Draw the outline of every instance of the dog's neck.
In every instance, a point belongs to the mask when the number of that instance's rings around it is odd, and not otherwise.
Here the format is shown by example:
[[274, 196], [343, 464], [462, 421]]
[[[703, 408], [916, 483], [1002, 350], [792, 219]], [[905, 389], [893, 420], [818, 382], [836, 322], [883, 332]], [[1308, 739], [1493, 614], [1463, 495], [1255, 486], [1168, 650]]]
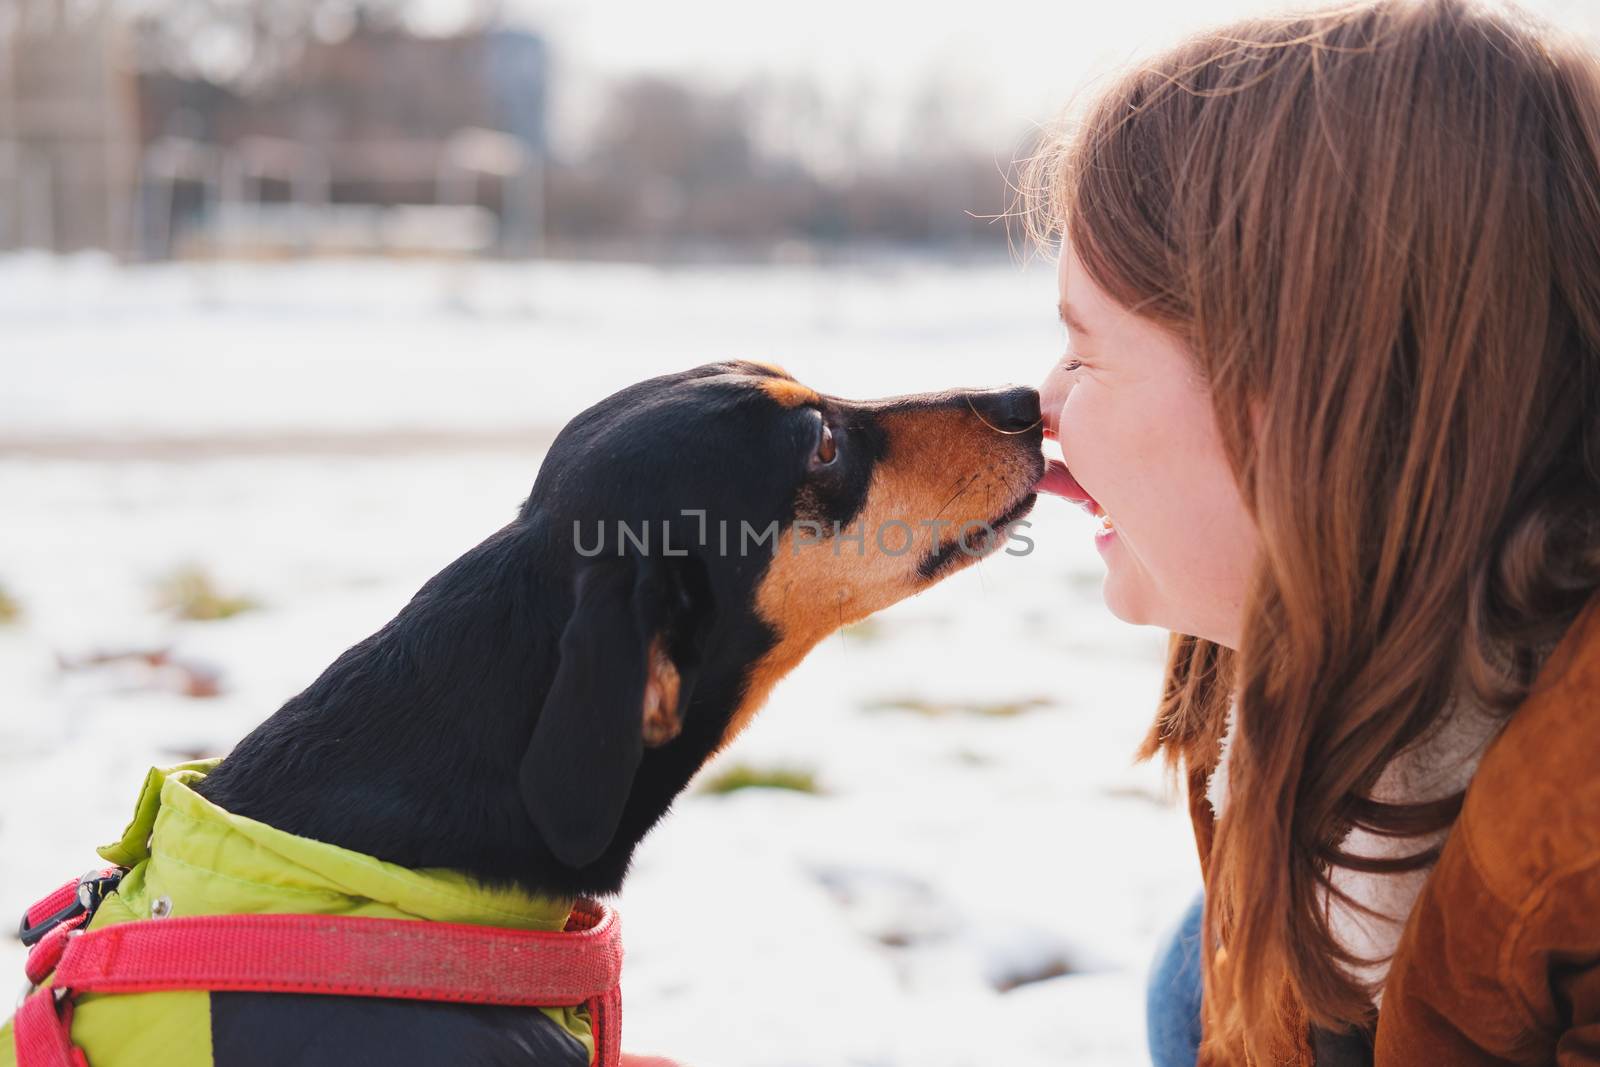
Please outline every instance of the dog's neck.
[[731, 706], [739, 687], [710, 677], [698, 693], [683, 734], [667, 748], [647, 751], [619, 830], [605, 854], [579, 871], [564, 866], [547, 849], [528, 817], [517, 786], [518, 767], [556, 662], [560, 630], [546, 603], [554, 594], [538, 571], [537, 531], [514, 523], [442, 571], [387, 626], [341, 655], [316, 681], [246, 737], [200, 786], [200, 793], [231, 812], [301, 835], [407, 866], [453, 868], [491, 885], [513, 885], [539, 896], [577, 896], [617, 892], [637, 844], [709, 755], [720, 737], [708, 725], [727, 720], [716, 704]]

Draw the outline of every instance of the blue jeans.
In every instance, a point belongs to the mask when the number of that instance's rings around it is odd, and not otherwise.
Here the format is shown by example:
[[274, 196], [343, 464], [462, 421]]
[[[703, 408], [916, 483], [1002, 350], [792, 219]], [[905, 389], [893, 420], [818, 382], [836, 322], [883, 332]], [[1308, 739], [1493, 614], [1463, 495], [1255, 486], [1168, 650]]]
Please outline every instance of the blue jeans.
[[1154, 960], [1147, 988], [1147, 1037], [1153, 1067], [1195, 1067], [1201, 1036], [1201, 929], [1204, 897], [1196, 896], [1175, 929], [1163, 942]]

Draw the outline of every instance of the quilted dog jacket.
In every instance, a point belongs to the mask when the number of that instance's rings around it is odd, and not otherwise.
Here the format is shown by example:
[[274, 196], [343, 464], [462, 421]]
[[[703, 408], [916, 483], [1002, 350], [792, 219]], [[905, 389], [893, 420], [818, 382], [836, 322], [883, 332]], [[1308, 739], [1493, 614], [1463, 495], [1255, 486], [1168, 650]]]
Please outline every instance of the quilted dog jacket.
[[[548, 931], [562, 930], [574, 902], [537, 899], [517, 891], [484, 888], [455, 871], [406, 869], [372, 857], [283, 832], [219, 808], [191, 789], [218, 760], [149, 771], [132, 820], [119, 841], [98, 850], [103, 859], [129, 869], [115, 890], [102, 902], [88, 930], [152, 917], [239, 914], [311, 914], [418, 920]], [[465, 1064], [535, 1063], [552, 1067], [588, 1067], [594, 1059], [594, 1042], [586, 1010], [424, 1002], [309, 994], [174, 991], [81, 996], [72, 1015], [71, 1036], [93, 1067], [247, 1067], [304, 1063]], [[15, 1067], [15, 1049], [10, 1023], [0, 1030], [0, 1067]]]

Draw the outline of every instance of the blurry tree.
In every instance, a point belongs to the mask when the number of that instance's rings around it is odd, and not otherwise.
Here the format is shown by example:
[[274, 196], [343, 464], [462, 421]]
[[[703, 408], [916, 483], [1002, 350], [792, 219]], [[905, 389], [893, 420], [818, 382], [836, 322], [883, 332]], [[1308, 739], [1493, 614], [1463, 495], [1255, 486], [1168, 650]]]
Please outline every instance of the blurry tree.
[[[1010, 192], [986, 130], [976, 123], [983, 81], [954, 62], [934, 65], [909, 100], [881, 90], [869, 76], [832, 87], [800, 72], [770, 73], [736, 86], [650, 76], [619, 80], [606, 88], [595, 122], [570, 153], [543, 156], [538, 209], [547, 250], [555, 254], [708, 255], [855, 243], [998, 249], [1005, 245], [1005, 229], [986, 220], [1006, 210]], [[430, 201], [440, 168], [438, 143], [463, 125], [512, 130], [499, 116], [480, 117], [482, 43], [527, 45], [536, 35], [503, 33], [502, 0], [462, 0], [470, 30], [450, 38], [416, 35], [421, 0], [120, 0], [142, 12], [143, 107], [147, 137], [171, 135], [227, 145], [263, 136], [310, 146], [331, 165], [326, 189], [332, 202], [405, 203]], [[543, 116], [542, 95], [524, 93], [509, 113]], [[486, 186], [480, 204], [497, 211], [507, 194], [504, 187]], [[383, 179], [372, 179], [366, 163], [381, 164]], [[510, 66], [535, 63], [519, 51]], [[532, 142], [543, 149], [542, 117]], [[282, 191], [263, 184], [263, 199]]]
[[764, 78], [729, 90], [648, 76], [613, 85], [582, 155], [554, 166], [548, 184], [548, 218], [553, 247], [575, 250], [593, 242], [648, 256], [771, 248], [783, 242], [1004, 247], [1004, 228], [989, 226], [988, 218], [1005, 210], [1008, 189], [996, 160], [973, 148], [957, 117], [964, 104], [962, 87], [933, 81], [914, 101], [899, 138], [868, 149], [858, 99], [824, 93], [816, 83], [800, 77]]
[[739, 94], [714, 91], [652, 77], [625, 80], [612, 88], [589, 145], [580, 184], [603, 198], [586, 209], [579, 194], [578, 216], [613, 233], [652, 242], [669, 241], [690, 235], [711, 241], [748, 232], [751, 220], [762, 210], [747, 203], [752, 193], [761, 194], [753, 179], [761, 161], [751, 147], [745, 103]]
[[165, 71], [247, 89], [273, 80], [291, 68], [312, 39], [341, 40], [359, 27], [398, 28], [412, 0], [142, 0], [138, 5], [139, 64], [145, 69]]
[[681, 83], [651, 77], [624, 82], [614, 89], [594, 137], [590, 153], [597, 163], [620, 174], [645, 175], [689, 183], [725, 177], [747, 177], [754, 163], [744, 106], [738, 95], [697, 90]]

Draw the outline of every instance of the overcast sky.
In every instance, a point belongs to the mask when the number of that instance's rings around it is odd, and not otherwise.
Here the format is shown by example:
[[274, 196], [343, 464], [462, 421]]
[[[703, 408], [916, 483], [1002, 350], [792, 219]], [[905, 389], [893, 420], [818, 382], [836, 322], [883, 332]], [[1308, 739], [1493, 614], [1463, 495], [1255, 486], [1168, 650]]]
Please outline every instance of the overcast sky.
[[[1098, 2], [979, 0], [957, 6], [871, 0], [807, 0], [803, 3], [760, 3], [743, 0], [501, 0], [516, 20], [544, 29], [552, 43], [567, 98], [555, 100], [557, 121], [581, 122], [596, 83], [622, 73], [662, 72], [731, 85], [754, 76], [812, 75], [831, 97], [883, 108], [904, 101], [936, 75], [961, 88], [966, 123], [997, 151], [1007, 150], [1031, 124], [1050, 120], [1085, 82], [1193, 30], [1246, 15], [1288, 8], [1282, 0], [1105, 0]], [[1600, 39], [1600, 3], [1595, 0], [1530, 0], [1522, 6], [1565, 26]], [[484, 0], [420, 0], [432, 21], [445, 24], [480, 5]]]

